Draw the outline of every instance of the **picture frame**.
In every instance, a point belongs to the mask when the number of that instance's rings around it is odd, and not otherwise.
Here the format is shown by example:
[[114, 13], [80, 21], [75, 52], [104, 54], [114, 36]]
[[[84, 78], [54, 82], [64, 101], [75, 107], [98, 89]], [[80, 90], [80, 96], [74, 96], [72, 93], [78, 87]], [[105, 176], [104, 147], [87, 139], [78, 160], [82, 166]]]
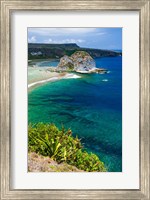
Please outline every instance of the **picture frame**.
[[[1, 6], [1, 23], [0, 27], [1, 37], [1, 49], [0, 53], [1, 59], [0, 67], [1, 81], [0, 80], [1, 88], [1, 116], [0, 120], [1, 126], [1, 141], [0, 145], [1, 153], [1, 199], [39, 199], [94, 199], [146, 199], [150, 199], [150, 174], [149, 170], [150, 166], [150, 156], [149, 152], [150, 146], [149, 141], [150, 125], [150, 114], [149, 110], [150, 106], [150, 78], [149, 74], [150, 66], [149, 58], [150, 52], [150, 37], [149, 39], [150, 31], [150, 0], [139, 0], [131, 1], [133, 0], [126, 1], [122, 0], [114, 1], [103, 1], [99, 0], [89, 1], [64, 1], [60, 0], [56, 1], [20, 0], [13, 1], [9, 0], [0, 0]], [[11, 189], [10, 181], [12, 176], [11, 171], [11, 154], [10, 150], [11, 140], [11, 72], [11, 50], [11, 22], [10, 24], [11, 14], [17, 10], [43, 11], [58, 10], [78, 10], [121, 11], [138, 11], [140, 16], [140, 57], [140, 120], [139, 118], [140, 126], [140, 165], [140, 189], [124, 190], [60, 190], [56, 189], [50, 190], [17, 190]]]

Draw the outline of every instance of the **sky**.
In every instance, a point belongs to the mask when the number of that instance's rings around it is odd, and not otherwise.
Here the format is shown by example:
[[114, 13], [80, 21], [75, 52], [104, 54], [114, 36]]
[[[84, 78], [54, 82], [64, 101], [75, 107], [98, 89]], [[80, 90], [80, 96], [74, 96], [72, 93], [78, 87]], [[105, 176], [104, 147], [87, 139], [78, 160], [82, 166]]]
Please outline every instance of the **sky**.
[[71, 43], [75, 43], [81, 47], [91, 48], [104, 49], [108, 49], [121, 50], [122, 48], [122, 28], [28, 28], [28, 43], [39, 43], [58, 44]]

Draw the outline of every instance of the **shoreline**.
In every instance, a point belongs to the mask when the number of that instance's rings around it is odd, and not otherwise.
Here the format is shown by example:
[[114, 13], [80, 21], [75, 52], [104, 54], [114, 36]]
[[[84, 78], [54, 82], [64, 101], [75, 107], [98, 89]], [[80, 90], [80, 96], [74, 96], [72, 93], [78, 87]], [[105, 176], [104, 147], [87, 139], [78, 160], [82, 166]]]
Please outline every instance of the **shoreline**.
[[51, 77], [51, 78], [39, 81], [31, 83], [32, 84], [28, 84], [28, 88], [30, 88], [38, 84], [41, 84], [47, 82], [51, 82], [53, 80], [58, 80], [60, 78], [56, 77]]
[[43, 83], [55, 81], [63, 79], [75, 78], [79, 78], [82, 77], [73, 73], [64, 72], [62, 73], [48, 71], [49, 67], [28, 67], [28, 89], [30, 89], [36, 86], [43, 84]]

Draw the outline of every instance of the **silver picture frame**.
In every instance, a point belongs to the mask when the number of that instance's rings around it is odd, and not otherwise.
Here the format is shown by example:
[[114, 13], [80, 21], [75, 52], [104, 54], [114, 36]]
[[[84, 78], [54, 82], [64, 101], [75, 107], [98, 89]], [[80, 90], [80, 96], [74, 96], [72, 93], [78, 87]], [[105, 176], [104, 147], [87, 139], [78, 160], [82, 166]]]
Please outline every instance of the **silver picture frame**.
[[[59, 0], [53, 1], [49, 0], [0, 0], [1, 19], [0, 30], [0, 49], [1, 47], [0, 56], [0, 86], [1, 90], [0, 97], [1, 106], [0, 111], [0, 126], [1, 138], [0, 142], [1, 168], [0, 174], [1, 184], [1, 194], [0, 198], [3, 200], [20, 199], [28, 200], [29, 199], [49, 199], [53, 200], [58, 199], [82, 199], [80, 200], [89, 199], [140, 199], [146, 200], [150, 199], [150, 0], [144, 0], [95, 0], [91, 1], [87, 0], [79, 0], [75, 1], [71, 0]], [[40, 11], [63, 10], [88, 10], [95, 11], [93, 10], [106, 11], [138, 11], [140, 17], [139, 21], [140, 33], [140, 39], [139, 43], [140, 49], [140, 56], [139, 54], [140, 62], [139, 64], [140, 68], [140, 84], [140, 111], [139, 115], [140, 129], [139, 136], [140, 134], [140, 156], [139, 154], [140, 162], [140, 171], [139, 175], [140, 179], [140, 189], [124, 190], [96, 190], [60, 190], [56, 189], [50, 190], [15, 190], [10, 188], [11, 176], [11, 154], [10, 150], [11, 140], [11, 98], [10, 94], [11, 80], [11, 54], [14, 52], [11, 52], [11, 15], [15, 10], [32, 11]]]

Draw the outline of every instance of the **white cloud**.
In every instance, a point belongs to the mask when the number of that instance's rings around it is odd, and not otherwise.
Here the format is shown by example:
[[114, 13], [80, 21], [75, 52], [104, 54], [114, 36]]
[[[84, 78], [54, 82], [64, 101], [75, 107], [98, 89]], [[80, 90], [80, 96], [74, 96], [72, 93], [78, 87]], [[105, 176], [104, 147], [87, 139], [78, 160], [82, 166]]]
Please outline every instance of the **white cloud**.
[[81, 39], [66, 39], [58, 40], [54, 40], [50, 38], [49, 39], [44, 41], [44, 43], [53, 43], [57, 44], [70, 43], [82, 43], [85, 41]]
[[37, 34], [43, 36], [53, 36], [65, 34], [83, 34], [96, 32], [96, 28], [28, 28], [28, 33], [33, 34]]
[[106, 33], [104, 32], [100, 32], [96, 33], [96, 35], [106, 35]]
[[36, 37], [34, 36], [30, 37], [32, 38], [28, 38], [28, 42], [31, 43], [37, 42], [36, 41]]

